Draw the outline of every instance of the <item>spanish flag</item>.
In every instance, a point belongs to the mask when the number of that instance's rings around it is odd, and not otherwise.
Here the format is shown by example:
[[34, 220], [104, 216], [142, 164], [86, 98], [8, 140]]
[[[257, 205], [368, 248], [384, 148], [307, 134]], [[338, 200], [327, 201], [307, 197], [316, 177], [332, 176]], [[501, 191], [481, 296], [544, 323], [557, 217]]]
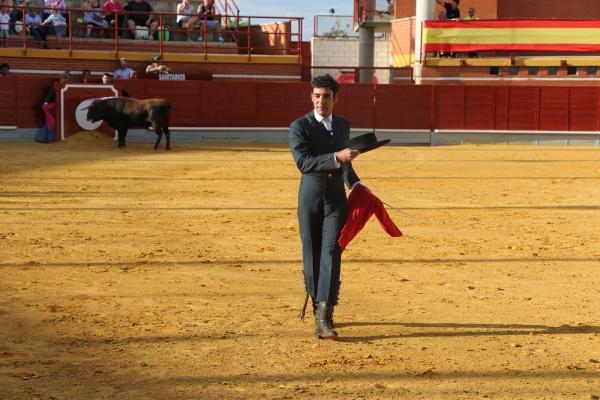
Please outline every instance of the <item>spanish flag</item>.
[[554, 51], [587, 52], [600, 51], [600, 21], [544, 20], [472, 20], [468, 21], [424, 21], [424, 51], [429, 52], [466, 52], [490, 50], [507, 51]]

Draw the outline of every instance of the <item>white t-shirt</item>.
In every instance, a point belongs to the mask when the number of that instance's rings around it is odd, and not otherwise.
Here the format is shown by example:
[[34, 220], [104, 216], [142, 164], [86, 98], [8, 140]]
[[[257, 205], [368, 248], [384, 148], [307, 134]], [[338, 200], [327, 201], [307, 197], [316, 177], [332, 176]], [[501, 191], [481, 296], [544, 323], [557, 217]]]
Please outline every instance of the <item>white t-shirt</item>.
[[[192, 17], [195, 12], [194, 11], [194, 7], [190, 4], [189, 3], [188, 7], [182, 10], [180, 14], [178, 10], [178, 13], [176, 22], [179, 23], [180, 21], [187, 22]], [[183, 14], [192, 14], [190, 15], [181, 15]], [[179, 4], [177, 7], [178, 7], [179, 10]]]
[[9, 14], [0, 12], [0, 29], [4, 30], [8, 30], [9, 28], [10, 16]]

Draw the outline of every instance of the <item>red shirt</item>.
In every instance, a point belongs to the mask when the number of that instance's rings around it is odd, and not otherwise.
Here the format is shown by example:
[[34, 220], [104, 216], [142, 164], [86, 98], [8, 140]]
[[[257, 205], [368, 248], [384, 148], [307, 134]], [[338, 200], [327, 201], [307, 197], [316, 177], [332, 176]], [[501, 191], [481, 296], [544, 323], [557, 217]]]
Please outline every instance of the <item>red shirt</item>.
[[104, 3], [103, 8], [104, 10], [113, 12], [117, 11], [123, 11], [123, 6], [121, 3], [117, 2], [114, 3], [109, 0]]

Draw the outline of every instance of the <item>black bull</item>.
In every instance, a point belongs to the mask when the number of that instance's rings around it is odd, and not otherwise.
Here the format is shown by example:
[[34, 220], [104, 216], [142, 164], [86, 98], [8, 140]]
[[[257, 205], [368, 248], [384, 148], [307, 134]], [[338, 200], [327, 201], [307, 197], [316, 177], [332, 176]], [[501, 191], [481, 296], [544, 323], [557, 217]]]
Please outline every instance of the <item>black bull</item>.
[[161, 99], [153, 99], [139, 100], [131, 98], [120, 97], [100, 99], [94, 101], [87, 109], [87, 120], [94, 122], [102, 120], [118, 132], [118, 148], [126, 146], [125, 140], [128, 129], [132, 127], [142, 127], [146, 128], [153, 127], [157, 137], [154, 149], [157, 149], [164, 133], [166, 140], [166, 149], [170, 151], [170, 138], [169, 123], [171, 111], [171, 105], [167, 100]]

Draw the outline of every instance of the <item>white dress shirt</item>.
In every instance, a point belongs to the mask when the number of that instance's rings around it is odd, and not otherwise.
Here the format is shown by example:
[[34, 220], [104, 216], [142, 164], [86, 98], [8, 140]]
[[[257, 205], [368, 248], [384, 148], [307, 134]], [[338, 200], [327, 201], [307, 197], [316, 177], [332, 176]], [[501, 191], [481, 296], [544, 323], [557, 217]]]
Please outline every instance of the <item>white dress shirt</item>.
[[[328, 117], [324, 117], [319, 114], [318, 114], [316, 110], [314, 110], [314, 116], [317, 121], [317, 122], [322, 123], [330, 134], [332, 137], [333, 135], [332, 120], [332, 115], [331, 113]], [[334, 165], [336, 169], [341, 167], [341, 163], [338, 161], [337, 157], [334, 152]]]
[[[326, 118], [318, 114], [316, 110], [314, 110], [314, 116], [315, 118], [318, 122], [323, 124], [329, 133], [333, 136], [332, 117], [332, 113]], [[336, 169], [341, 168], [341, 164], [334, 153], [334, 165]], [[359, 184], [362, 184], [361, 181], [357, 181], [351, 186], [350, 190], [351, 190]]]

